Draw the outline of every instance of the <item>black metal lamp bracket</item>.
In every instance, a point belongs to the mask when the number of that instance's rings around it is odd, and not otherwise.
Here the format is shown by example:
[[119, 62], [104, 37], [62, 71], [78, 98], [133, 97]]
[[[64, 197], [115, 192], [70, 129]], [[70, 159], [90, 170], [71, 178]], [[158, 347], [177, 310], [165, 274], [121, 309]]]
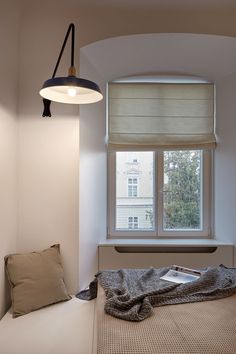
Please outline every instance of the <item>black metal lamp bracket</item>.
[[[71, 41], [71, 67], [69, 68], [74, 68], [74, 49], [75, 29], [75, 25], [72, 23], [71, 23], [68, 28], [62, 47], [53, 72], [52, 78], [54, 78], [56, 74], [66, 45], [66, 44], [71, 31], [72, 32]], [[42, 116], [43, 117], [51, 117], [50, 106], [51, 102], [52, 101], [44, 98], [43, 101], [44, 106], [44, 110]]]

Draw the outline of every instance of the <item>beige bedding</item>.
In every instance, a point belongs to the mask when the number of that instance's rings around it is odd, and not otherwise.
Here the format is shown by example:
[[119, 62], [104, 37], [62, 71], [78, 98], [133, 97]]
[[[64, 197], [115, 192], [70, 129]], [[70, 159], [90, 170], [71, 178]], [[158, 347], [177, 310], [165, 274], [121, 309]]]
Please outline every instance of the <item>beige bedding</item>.
[[202, 302], [174, 305], [170, 305], [154, 308], [153, 314], [148, 318], [141, 322], [130, 322], [118, 319], [104, 313], [104, 305], [105, 295], [103, 289], [99, 287], [97, 302], [98, 336], [97, 354], [182, 354], [236, 354], [236, 295], [224, 299]]

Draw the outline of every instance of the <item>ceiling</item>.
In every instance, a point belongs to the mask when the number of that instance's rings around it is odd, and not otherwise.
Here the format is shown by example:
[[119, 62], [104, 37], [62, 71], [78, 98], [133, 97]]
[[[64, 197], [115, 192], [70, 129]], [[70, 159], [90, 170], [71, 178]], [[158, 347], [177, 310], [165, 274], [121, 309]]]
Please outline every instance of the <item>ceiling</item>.
[[[236, 10], [236, 0], [41, 0], [40, 3], [46, 5], [66, 6], [81, 7], [79, 6], [90, 8], [94, 7], [99, 8], [131, 8], [135, 9], [150, 8], [164, 10], [178, 10], [182, 11], [197, 10], [203, 11], [205, 10], [218, 11], [220, 10], [225, 11]], [[32, 0], [24, 0], [24, 4], [31, 3], [32, 5]]]
[[212, 8], [212, 10], [222, 8], [228, 9], [232, 8], [236, 8], [236, 0], [82, 0], [78, 0], [74, 2], [87, 4], [92, 5], [97, 5], [101, 6], [116, 7], [125, 6], [129, 7], [133, 6], [134, 8], [141, 7], [151, 7], [167, 9], [179, 8], [186, 9], [210, 8]]

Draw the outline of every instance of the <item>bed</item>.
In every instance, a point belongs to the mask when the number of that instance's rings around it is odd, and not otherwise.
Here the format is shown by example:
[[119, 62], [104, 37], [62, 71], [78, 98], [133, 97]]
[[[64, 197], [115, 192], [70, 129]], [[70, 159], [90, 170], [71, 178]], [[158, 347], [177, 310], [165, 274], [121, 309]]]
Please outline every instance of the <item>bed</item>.
[[96, 306], [97, 316], [97, 354], [178, 354], [182, 353], [189, 354], [232, 354], [236, 353], [236, 294], [227, 297], [209, 301], [196, 302], [162, 306], [153, 308], [152, 314], [142, 321], [138, 322], [132, 322], [111, 316], [104, 311], [106, 296], [103, 288], [99, 286]]
[[96, 354], [96, 336], [94, 340], [94, 316], [96, 300], [90, 301], [83, 301], [73, 297], [70, 301], [62, 302], [39, 309], [28, 314], [14, 319], [10, 309], [0, 321], [0, 353], [3, 354]]
[[[198, 291], [191, 292], [191, 285], [182, 284], [177, 286], [158, 283], [162, 275], [166, 273], [167, 268], [145, 268], [109, 270], [100, 270], [88, 291], [97, 289], [94, 285], [99, 283], [97, 299], [92, 301], [84, 301], [76, 297], [50, 306], [44, 306], [36, 311], [30, 311], [13, 319], [10, 310], [0, 322], [0, 354], [100, 354], [177, 354], [181, 353], [212, 354], [236, 354], [236, 268], [228, 268], [224, 266], [220, 266], [215, 269], [208, 269], [193, 285]], [[52, 272], [52, 255], [59, 255], [59, 247], [55, 245], [42, 252], [24, 255], [23, 260], [24, 265], [27, 259], [39, 258], [42, 263], [43, 257], [49, 257], [49, 268]], [[119, 302], [121, 294], [123, 307], [122, 312], [116, 312], [116, 317], [107, 314], [109, 308], [114, 316], [115, 303], [110, 285], [117, 291]], [[143, 311], [138, 311], [138, 317], [135, 312], [139, 305], [135, 296], [142, 300]], [[204, 291], [209, 293], [208, 301], [176, 304], [176, 302], [203, 301], [206, 295]], [[126, 296], [128, 292], [132, 288], [131, 301]], [[12, 258], [18, 259], [18, 255], [12, 255], [10, 264], [12, 267]], [[135, 288], [134, 280], [138, 280], [139, 288]], [[26, 276], [22, 275], [19, 284], [21, 285]], [[32, 272], [33, 267], [26, 266], [26, 270]], [[125, 288], [124, 284], [128, 285], [127, 292], [121, 293]], [[56, 269], [58, 269], [58, 258], [55, 258]], [[61, 271], [57, 280], [61, 283]], [[128, 321], [132, 314], [134, 322]], [[37, 277], [34, 282], [38, 286], [39, 282]], [[145, 302], [142, 294], [143, 288], [145, 293]], [[31, 275], [28, 282], [32, 285]], [[106, 287], [106, 296], [102, 288]], [[107, 308], [107, 297], [110, 301]], [[148, 286], [148, 302], [147, 299], [147, 284]], [[34, 299], [31, 294], [28, 299]], [[141, 289], [141, 294], [136, 292]], [[26, 300], [24, 293], [22, 298]], [[27, 305], [31, 302], [25, 301]], [[153, 290], [153, 280], [155, 285]]]

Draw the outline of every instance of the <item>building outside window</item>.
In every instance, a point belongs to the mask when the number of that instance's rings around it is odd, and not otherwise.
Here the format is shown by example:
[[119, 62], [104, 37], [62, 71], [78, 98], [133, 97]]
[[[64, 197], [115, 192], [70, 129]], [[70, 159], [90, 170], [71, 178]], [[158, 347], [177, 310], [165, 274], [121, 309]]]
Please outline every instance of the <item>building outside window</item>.
[[[123, 230], [131, 229], [128, 222], [129, 218], [134, 216], [132, 215], [137, 215], [139, 222], [135, 229], [145, 229], [149, 230], [152, 229], [152, 223], [147, 214], [153, 211], [153, 152], [137, 152], [139, 164], [138, 169], [135, 165], [135, 168], [128, 163], [129, 157], [134, 152], [116, 152], [116, 195], [115, 199], [116, 219], [116, 229]], [[127, 191], [127, 185], [128, 187], [128, 194]]]

